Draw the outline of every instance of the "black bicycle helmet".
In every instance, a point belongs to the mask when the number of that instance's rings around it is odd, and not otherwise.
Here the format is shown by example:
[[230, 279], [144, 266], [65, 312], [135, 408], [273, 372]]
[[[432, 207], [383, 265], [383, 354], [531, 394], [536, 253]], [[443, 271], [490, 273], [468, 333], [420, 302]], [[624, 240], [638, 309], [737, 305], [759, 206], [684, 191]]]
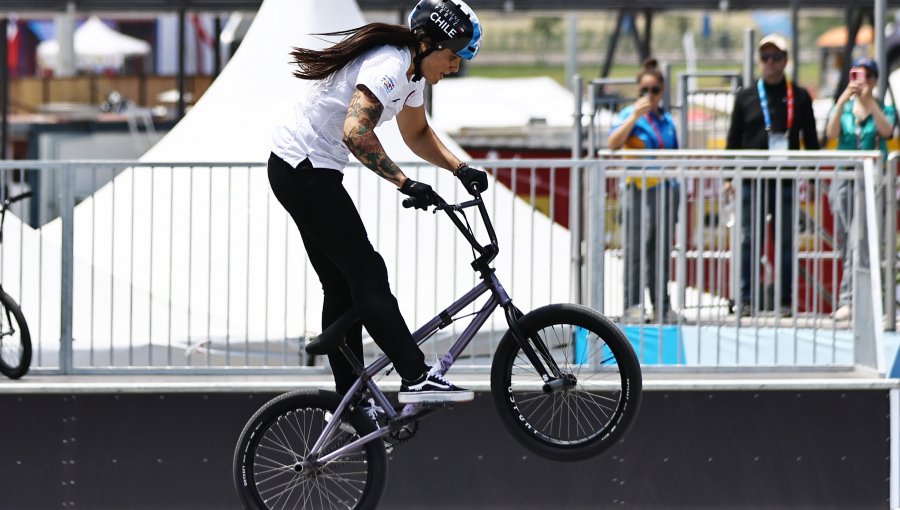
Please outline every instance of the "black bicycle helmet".
[[421, 60], [433, 51], [443, 49], [449, 49], [466, 60], [473, 60], [481, 47], [482, 32], [481, 25], [473, 10], [461, 0], [420, 0], [410, 14], [408, 22], [409, 27], [413, 32], [426, 37], [430, 40], [431, 46], [423, 52], [416, 49], [414, 82], [421, 78], [420, 67]]

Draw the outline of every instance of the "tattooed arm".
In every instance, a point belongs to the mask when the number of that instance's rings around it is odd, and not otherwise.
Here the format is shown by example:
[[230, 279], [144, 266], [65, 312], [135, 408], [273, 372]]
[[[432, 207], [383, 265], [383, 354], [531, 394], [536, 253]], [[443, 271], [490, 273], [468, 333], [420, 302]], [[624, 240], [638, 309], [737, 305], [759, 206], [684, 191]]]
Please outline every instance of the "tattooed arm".
[[384, 107], [374, 95], [364, 86], [358, 86], [351, 98], [344, 124], [343, 141], [352, 154], [367, 167], [383, 178], [393, 183], [399, 187], [406, 181], [406, 177], [401, 170], [387, 155], [380, 141], [374, 132], [375, 127], [383, 112]]

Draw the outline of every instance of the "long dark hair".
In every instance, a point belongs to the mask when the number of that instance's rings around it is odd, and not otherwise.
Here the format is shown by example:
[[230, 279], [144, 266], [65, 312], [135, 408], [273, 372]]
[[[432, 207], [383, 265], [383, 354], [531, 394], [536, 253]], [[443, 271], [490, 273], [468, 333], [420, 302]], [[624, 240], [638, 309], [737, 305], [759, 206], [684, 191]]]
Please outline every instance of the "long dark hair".
[[314, 34], [324, 36], [347, 36], [339, 42], [323, 50], [315, 50], [303, 48], [295, 48], [290, 54], [293, 59], [292, 64], [296, 64], [300, 68], [292, 73], [297, 78], [309, 80], [319, 80], [327, 77], [346, 66], [351, 60], [373, 48], [388, 45], [401, 48], [408, 47], [415, 47], [417, 43], [424, 40], [423, 34], [410, 31], [406, 26], [381, 23], [372, 23], [353, 29], [328, 33]]

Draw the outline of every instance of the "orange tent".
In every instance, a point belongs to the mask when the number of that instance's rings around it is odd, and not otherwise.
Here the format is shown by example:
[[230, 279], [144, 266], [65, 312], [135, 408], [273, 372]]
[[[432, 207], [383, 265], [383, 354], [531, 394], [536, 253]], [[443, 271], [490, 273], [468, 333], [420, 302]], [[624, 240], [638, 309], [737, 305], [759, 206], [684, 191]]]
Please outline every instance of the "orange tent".
[[[846, 44], [848, 36], [846, 27], [840, 26], [826, 31], [817, 38], [817, 46], [824, 48], [843, 48]], [[863, 25], [858, 31], [856, 39], [856, 45], [872, 44], [874, 40], [874, 35], [872, 26], [868, 25]]]

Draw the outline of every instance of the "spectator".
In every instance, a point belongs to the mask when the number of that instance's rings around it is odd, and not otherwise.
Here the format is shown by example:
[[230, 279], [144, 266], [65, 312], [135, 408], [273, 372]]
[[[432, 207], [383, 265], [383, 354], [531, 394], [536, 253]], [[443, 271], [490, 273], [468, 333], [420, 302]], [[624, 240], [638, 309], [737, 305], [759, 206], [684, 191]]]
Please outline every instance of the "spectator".
[[[895, 111], [894, 106], [885, 106], [873, 96], [873, 90], [877, 84], [879, 73], [877, 63], [870, 58], [859, 58], [853, 62], [850, 70], [851, 80], [837, 101], [826, 126], [826, 138], [837, 140], [837, 150], [881, 150], [886, 159], [887, 153], [886, 139], [892, 136]], [[838, 306], [833, 316], [835, 320], [844, 321], [851, 318], [852, 266], [847, 248], [855, 238], [850, 230], [853, 218], [853, 205], [854, 183], [850, 180], [839, 180], [833, 184], [830, 196], [830, 204], [835, 220], [835, 233], [843, 265], [843, 270], [840, 284]]]
[[[726, 149], [789, 150], [801, 150], [801, 132], [805, 149], [818, 149], [819, 145], [810, 95], [805, 89], [787, 80], [784, 73], [788, 58], [788, 46], [785, 38], [774, 33], [763, 38], [757, 46], [761, 77], [755, 87], [746, 87], [736, 94]], [[776, 196], [776, 179], [754, 181], [747, 179], [741, 185], [740, 266], [739, 294], [741, 299], [740, 316], [747, 316], [763, 307], [761, 288], [752, 289], [752, 274], [759, 274], [759, 260], [751, 257], [766, 253], [761, 244], [765, 237], [765, 219], [767, 215], [776, 216], [776, 198], [781, 201], [781, 217], [776, 219], [781, 228], [780, 237], [776, 242], [776, 248], [782, 250], [780, 267], [776, 268], [776, 281], [780, 283], [781, 314], [789, 314], [791, 309], [791, 292], [793, 288], [793, 256], [794, 186], [792, 181], [783, 179], [780, 198]], [[758, 195], [757, 186], [762, 187]]]
[[[670, 268], [670, 254], [679, 198], [678, 187], [676, 181], [651, 178], [628, 177], [626, 181], [624, 197], [625, 241], [625, 320], [629, 322], [644, 322], [642, 274], [650, 293], [650, 301], [657, 319], [662, 322], [674, 322], [678, 319], [672, 308], [668, 287]], [[609, 148], [616, 150], [624, 147], [632, 149], [678, 149], [678, 144], [675, 127], [671, 116], [660, 107], [665, 85], [655, 59], [647, 59], [637, 76], [640, 98], [620, 112], [608, 138]], [[641, 258], [643, 254], [645, 271], [641, 271]]]

